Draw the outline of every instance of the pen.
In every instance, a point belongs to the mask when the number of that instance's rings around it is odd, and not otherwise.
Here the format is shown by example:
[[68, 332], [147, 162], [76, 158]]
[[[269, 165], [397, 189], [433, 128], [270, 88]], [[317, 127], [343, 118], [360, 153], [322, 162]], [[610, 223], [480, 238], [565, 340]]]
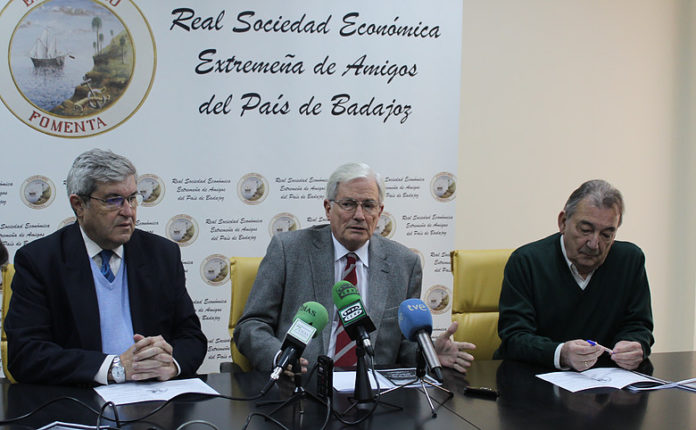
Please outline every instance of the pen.
[[590, 345], [595, 346], [600, 346], [603, 350], [611, 355], [613, 354], [613, 351], [610, 349], [592, 340], [586, 340]]

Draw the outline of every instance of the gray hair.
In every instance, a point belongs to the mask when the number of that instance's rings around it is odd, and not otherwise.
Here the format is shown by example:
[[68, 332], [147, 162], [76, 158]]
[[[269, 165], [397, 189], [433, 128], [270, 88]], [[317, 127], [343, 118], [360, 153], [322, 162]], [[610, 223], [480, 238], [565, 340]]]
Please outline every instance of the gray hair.
[[619, 227], [621, 224], [625, 208], [621, 192], [606, 181], [600, 179], [596, 179], [585, 182], [570, 195], [564, 209], [567, 218], [571, 218], [576, 211], [579, 203], [587, 197], [594, 207], [610, 209], [616, 206], [619, 211]]
[[68, 174], [66, 184], [68, 195], [89, 196], [97, 187], [98, 183], [109, 183], [122, 182], [131, 176], [135, 176], [137, 182], [137, 173], [133, 164], [127, 159], [110, 151], [107, 151], [95, 148], [87, 151], [78, 156], [75, 160]]
[[339, 166], [332, 174], [329, 179], [326, 189], [326, 199], [332, 202], [336, 198], [339, 184], [345, 182], [349, 182], [355, 179], [361, 178], [374, 179], [377, 185], [379, 196], [379, 203], [383, 203], [385, 191], [381, 176], [365, 163], [360, 162], [356, 163], [349, 163]]

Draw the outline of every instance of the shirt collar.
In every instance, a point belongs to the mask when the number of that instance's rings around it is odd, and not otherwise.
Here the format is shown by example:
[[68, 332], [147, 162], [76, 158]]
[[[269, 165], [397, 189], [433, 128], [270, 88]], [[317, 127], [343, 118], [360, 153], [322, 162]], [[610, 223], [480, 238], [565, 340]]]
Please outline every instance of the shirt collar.
[[369, 254], [368, 250], [369, 246], [369, 240], [361, 247], [354, 251], [350, 251], [341, 244], [335, 237], [332, 231], [332, 238], [334, 246], [334, 263], [342, 258], [347, 254], [351, 252], [355, 253], [364, 266], [369, 267]]
[[567, 256], [567, 251], [566, 251], [563, 238], [565, 236], [561, 233], [560, 240], [560, 244], [563, 256], [572, 274], [579, 284], [582, 283], [587, 283], [593, 274], [594, 270], [587, 275], [584, 280], [573, 263], [569, 259]]
[[[93, 258], [102, 251], [102, 248], [91, 239], [90, 239], [80, 224], [80, 231], [84, 241], [87, 253], [90, 258]], [[120, 246], [112, 250], [119, 258], [123, 259], [123, 245]]]

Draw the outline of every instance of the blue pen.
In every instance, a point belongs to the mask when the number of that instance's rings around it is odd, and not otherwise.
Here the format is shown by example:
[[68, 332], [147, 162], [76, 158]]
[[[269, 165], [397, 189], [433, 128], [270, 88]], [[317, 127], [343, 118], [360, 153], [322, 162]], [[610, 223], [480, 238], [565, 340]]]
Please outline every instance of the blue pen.
[[603, 350], [611, 355], [613, 354], [613, 351], [610, 349], [592, 340], [586, 340], [590, 345], [595, 346], [600, 346]]

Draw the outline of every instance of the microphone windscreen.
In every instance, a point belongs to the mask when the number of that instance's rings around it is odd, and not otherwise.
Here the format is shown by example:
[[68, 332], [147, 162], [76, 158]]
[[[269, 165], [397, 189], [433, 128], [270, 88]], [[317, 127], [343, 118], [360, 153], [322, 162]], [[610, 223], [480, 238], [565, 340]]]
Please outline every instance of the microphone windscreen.
[[332, 293], [333, 301], [337, 309], [342, 309], [349, 305], [354, 303], [357, 301], [361, 301], [361, 297], [358, 290], [354, 285], [347, 281], [340, 281], [334, 285], [332, 289]]
[[298, 318], [317, 329], [313, 336], [316, 337], [319, 332], [321, 332], [328, 322], [328, 313], [326, 309], [322, 304], [312, 301], [302, 304], [297, 313], [295, 318]]
[[429, 336], [432, 332], [432, 316], [425, 303], [422, 300], [415, 298], [404, 300], [399, 307], [398, 316], [399, 326], [404, 336], [411, 341], [417, 341], [417, 333], [422, 330], [426, 331]]

